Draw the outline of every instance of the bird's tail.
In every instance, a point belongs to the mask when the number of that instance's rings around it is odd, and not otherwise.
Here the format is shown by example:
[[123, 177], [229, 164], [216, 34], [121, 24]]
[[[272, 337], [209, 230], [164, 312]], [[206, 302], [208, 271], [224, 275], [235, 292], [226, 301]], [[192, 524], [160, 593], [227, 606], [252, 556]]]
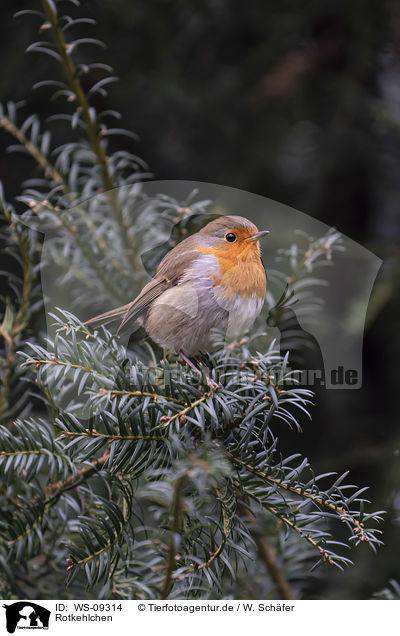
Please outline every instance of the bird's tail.
[[127, 304], [116, 308], [112, 310], [96, 316], [90, 319], [83, 324], [90, 327], [95, 328], [108, 325], [118, 320], [122, 320], [125, 315], [133, 303], [131, 302]]

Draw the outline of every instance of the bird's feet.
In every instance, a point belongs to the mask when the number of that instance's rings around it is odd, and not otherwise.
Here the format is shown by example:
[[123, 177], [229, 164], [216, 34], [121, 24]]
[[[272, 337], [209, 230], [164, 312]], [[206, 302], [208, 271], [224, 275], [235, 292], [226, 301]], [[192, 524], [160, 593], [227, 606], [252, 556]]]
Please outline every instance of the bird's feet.
[[214, 381], [208, 374], [204, 372], [204, 369], [209, 370], [208, 368], [204, 366], [200, 360], [195, 359], [198, 364], [202, 366], [202, 369], [198, 368], [189, 357], [188, 357], [180, 350], [179, 354], [182, 360], [194, 371], [199, 375], [201, 380], [205, 378], [208, 387], [210, 391], [210, 395], [213, 396], [216, 390], [223, 388], [221, 384]]
[[212, 378], [207, 375], [206, 376], [206, 381], [210, 391], [210, 396], [212, 397], [214, 394], [216, 390], [221, 389], [223, 388], [221, 383], [219, 383], [215, 382]]

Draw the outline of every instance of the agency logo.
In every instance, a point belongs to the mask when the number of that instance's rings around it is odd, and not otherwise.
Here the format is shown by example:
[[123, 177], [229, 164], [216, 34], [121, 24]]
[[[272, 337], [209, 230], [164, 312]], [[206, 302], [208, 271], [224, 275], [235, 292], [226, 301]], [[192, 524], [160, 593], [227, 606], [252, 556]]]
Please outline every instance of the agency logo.
[[48, 629], [49, 620], [51, 612], [47, 609], [39, 605], [32, 602], [25, 602], [21, 601], [8, 605], [3, 604], [6, 614], [6, 624], [7, 632], [13, 634], [16, 629]]

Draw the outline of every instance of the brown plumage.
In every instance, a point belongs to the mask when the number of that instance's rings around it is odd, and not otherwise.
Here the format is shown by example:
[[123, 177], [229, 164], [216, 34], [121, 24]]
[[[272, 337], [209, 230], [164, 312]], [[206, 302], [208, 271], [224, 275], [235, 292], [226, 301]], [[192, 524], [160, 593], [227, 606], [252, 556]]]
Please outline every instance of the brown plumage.
[[218, 327], [232, 336], [249, 328], [260, 311], [265, 297], [266, 287], [265, 273], [260, 257], [259, 238], [268, 232], [258, 232], [257, 227], [243, 216], [224, 216], [209, 223], [197, 233], [185, 239], [170, 251], [159, 264], [155, 276], [132, 302], [95, 317], [84, 324], [93, 327], [108, 325], [120, 319], [119, 331], [131, 321], [140, 320], [153, 340], [164, 347], [191, 357], [214, 349], [212, 329]]

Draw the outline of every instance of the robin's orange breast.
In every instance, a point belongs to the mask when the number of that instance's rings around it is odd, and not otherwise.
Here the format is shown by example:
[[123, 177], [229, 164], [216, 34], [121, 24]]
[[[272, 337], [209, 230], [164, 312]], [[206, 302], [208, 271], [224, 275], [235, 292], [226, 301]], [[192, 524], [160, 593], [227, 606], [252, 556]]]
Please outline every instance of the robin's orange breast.
[[217, 259], [218, 265], [218, 269], [213, 275], [215, 287], [221, 287], [222, 291], [227, 298], [231, 298], [237, 294], [247, 297], [255, 295], [260, 299], [264, 300], [266, 292], [266, 277], [264, 268], [261, 262], [259, 244], [244, 243], [239, 245], [236, 249], [221, 247], [205, 247], [200, 245], [196, 247], [201, 253], [213, 255]]

